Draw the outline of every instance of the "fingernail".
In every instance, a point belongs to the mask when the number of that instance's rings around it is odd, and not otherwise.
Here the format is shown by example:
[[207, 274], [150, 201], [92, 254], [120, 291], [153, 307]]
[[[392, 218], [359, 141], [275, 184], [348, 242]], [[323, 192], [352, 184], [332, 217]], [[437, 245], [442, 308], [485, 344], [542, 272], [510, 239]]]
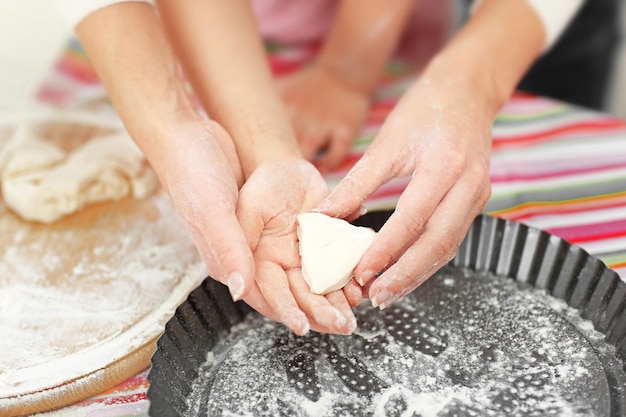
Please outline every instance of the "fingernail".
[[297, 332], [298, 335], [303, 336], [307, 334], [310, 330], [310, 325], [308, 321], [309, 320], [303, 319], [305, 320], [301, 320], [299, 324], [299, 328]]
[[401, 293], [396, 293], [384, 301], [379, 303], [379, 308], [381, 311], [385, 309], [398, 300], [403, 296]]
[[241, 299], [245, 289], [245, 283], [242, 274], [239, 272], [234, 272], [229, 275], [227, 281], [227, 285], [233, 301], [237, 301]]
[[379, 310], [384, 310], [387, 308], [398, 299], [397, 295], [396, 297], [392, 297], [387, 300], [379, 305]]
[[334, 308], [335, 318], [334, 323], [337, 330], [343, 329], [347, 324], [347, 320], [345, 316], [338, 310]]
[[359, 215], [362, 216], [366, 214], [367, 214], [368, 210], [365, 206], [361, 206], [359, 210]]
[[353, 315], [349, 321], [348, 335], [349, 334], [351, 334], [356, 330], [357, 326], [357, 322], [355, 317]]
[[303, 336], [308, 333], [311, 328], [311, 324], [310, 326], [309, 321], [304, 314], [303, 312], [302, 315], [298, 321], [296, 332], [297, 336]]
[[359, 277], [357, 278], [357, 282], [362, 286], [366, 284], [374, 278], [377, 274], [374, 270], [369, 269], [364, 271], [363, 271]]
[[282, 322], [292, 329], [293, 332], [300, 336], [307, 334], [310, 330], [310, 325], [308, 320], [305, 315], [300, 309], [292, 308], [287, 311], [283, 316]]
[[393, 295], [387, 289], [383, 289], [376, 294], [375, 294], [371, 301], [374, 308], [379, 307], [382, 311], [382, 309], [386, 308], [387, 304], [389, 304], [391, 299]]

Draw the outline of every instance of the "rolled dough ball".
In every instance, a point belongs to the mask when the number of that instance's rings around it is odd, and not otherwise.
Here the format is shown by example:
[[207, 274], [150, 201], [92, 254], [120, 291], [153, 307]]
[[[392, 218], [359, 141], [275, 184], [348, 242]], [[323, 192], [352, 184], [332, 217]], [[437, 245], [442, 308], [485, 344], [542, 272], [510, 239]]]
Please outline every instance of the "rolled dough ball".
[[33, 131], [20, 126], [7, 146], [1, 162], [0, 168], [3, 199], [7, 206], [24, 219], [46, 223], [51, 223], [90, 204], [110, 200], [118, 200], [130, 194], [137, 198], [143, 198], [152, 192], [157, 186], [157, 179], [140, 150], [125, 132], [111, 135], [92, 138], [70, 153], [37, 137]]
[[297, 232], [299, 240], [299, 250], [301, 258], [303, 277], [314, 294], [325, 294], [341, 288], [349, 282], [353, 275], [353, 271], [364, 253], [376, 237], [376, 232], [369, 228], [355, 226], [344, 220], [330, 217], [320, 213], [303, 213], [297, 216], [298, 223]]

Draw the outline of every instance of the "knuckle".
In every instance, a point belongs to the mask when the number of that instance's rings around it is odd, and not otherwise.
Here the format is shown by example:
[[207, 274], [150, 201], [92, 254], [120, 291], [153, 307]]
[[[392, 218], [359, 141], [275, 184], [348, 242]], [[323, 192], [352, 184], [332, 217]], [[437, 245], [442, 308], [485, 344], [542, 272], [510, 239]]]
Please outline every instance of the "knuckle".
[[452, 258], [456, 252], [460, 243], [454, 234], [447, 231], [442, 234], [437, 243], [433, 249], [434, 254], [436, 259], [447, 261], [446, 262]]
[[448, 151], [446, 155], [446, 164], [448, 168], [454, 175], [459, 176], [467, 167], [467, 157], [466, 153], [457, 148], [453, 148]]
[[472, 172], [472, 179], [476, 184], [483, 185], [489, 182], [489, 169], [488, 165], [482, 164], [474, 164]]
[[[375, 240], [371, 247], [366, 252], [361, 259], [367, 259], [366, 267], [362, 265], [357, 266], [360, 275], [365, 269], [373, 271], [379, 275], [384, 269], [395, 261], [399, 255], [399, 249], [389, 244]], [[371, 278], [375, 279], [378, 275]]]
[[415, 165], [410, 158], [396, 157], [392, 157], [387, 163], [387, 171], [397, 176], [407, 176], [415, 170]]
[[397, 293], [399, 299], [412, 291], [423, 283], [429, 276], [425, 275], [421, 270], [417, 269], [415, 265], [403, 265], [403, 267], [395, 269], [393, 278], [395, 285], [394, 289]]
[[474, 164], [466, 171], [466, 184], [469, 192], [473, 192], [480, 202], [486, 197], [488, 199], [491, 194], [491, 186], [488, 166], [481, 164]]
[[480, 206], [478, 210], [482, 210], [484, 208], [492, 194], [492, 187], [488, 171], [488, 168], [478, 167], [474, 171], [470, 179], [468, 187], [473, 192], [476, 197], [475, 204], [476, 206]]
[[408, 235], [412, 237], [417, 237], [423, 233], [427, 220], [423, 215], [417, 214], [413, 214], [415, 215], [410, 216], [406, 219], [405, 226]]
[[215, 239], [209, 243], [209, 248], [212, 254], [215, 259], [219, 259], [223, 261], [230, 259], [233, 254], [233, 246], [232, 242], [230, 242], [223, 240], [215, 240]]
[[401, 297], [402, 296], [409, 292], [413, 288], [415, 287], [415, 283], [419, 280], [419, 275], [416, 271], [410, 270], [399, 270], [394, 274], [394, 278], [398, 283], [397, 291]]
[[397, 249], [388, 245], [382, 245], [374, 249], [375, 251], [374, 259], [378, 260], [377, 265], [379, 271], [383, 269], [384, 265], [388, 265], [394, 260], [395, 260], [398, 255]]
[[490, 182], [487, 182], [483, 188], [481, 193], [480, 200], [481, 204], [484, 206], [490, 198], [492, 194], [492, 187]]

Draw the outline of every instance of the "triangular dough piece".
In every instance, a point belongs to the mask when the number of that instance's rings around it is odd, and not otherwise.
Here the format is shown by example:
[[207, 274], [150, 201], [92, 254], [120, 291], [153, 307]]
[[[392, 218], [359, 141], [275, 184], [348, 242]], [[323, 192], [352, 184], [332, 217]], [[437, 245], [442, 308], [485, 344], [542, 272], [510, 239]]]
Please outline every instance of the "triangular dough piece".
[[353, 271], [363, 254], [376, 237], [376, 232], [369, 228], [355, 226], [344, 220], [333, 218], [320, 213], [303, 213], [298, 216], [298, 225], [297, 232], [299, 239], [299, 249], [302, 262], [302, 273], [312, 292], [316, 294], [325, 294], [341, 288], [349, 282], [353, 275]]

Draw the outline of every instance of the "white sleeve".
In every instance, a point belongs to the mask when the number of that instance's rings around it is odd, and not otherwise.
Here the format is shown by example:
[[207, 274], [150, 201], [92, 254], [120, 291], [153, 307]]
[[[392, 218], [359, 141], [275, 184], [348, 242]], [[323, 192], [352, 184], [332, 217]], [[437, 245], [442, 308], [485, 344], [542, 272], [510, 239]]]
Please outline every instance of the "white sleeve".
[[544, 26], [546, 34], [546, 41], [545, 50], [549, 49], [556, 41], [565, 29], [573, 17], [583, 4], [583, 0], [526, 0], [538, 14]]
[[[550, 49], [565, 29], [573, 17], [583, 4], [584, 0], [525, 0], [535, 11], [542, 22], [546, 35], [546, 39], [544, 47], [544, 51]], [[474, 10], [482, 0], [475, 0], [471, 10]]]
[[110, 5], [127, 1], [137, 1], [151, 4], [154, 5], [154, 0], [54, 0], [61, 16], [72, 31], [80, 21], [92, 12]]

